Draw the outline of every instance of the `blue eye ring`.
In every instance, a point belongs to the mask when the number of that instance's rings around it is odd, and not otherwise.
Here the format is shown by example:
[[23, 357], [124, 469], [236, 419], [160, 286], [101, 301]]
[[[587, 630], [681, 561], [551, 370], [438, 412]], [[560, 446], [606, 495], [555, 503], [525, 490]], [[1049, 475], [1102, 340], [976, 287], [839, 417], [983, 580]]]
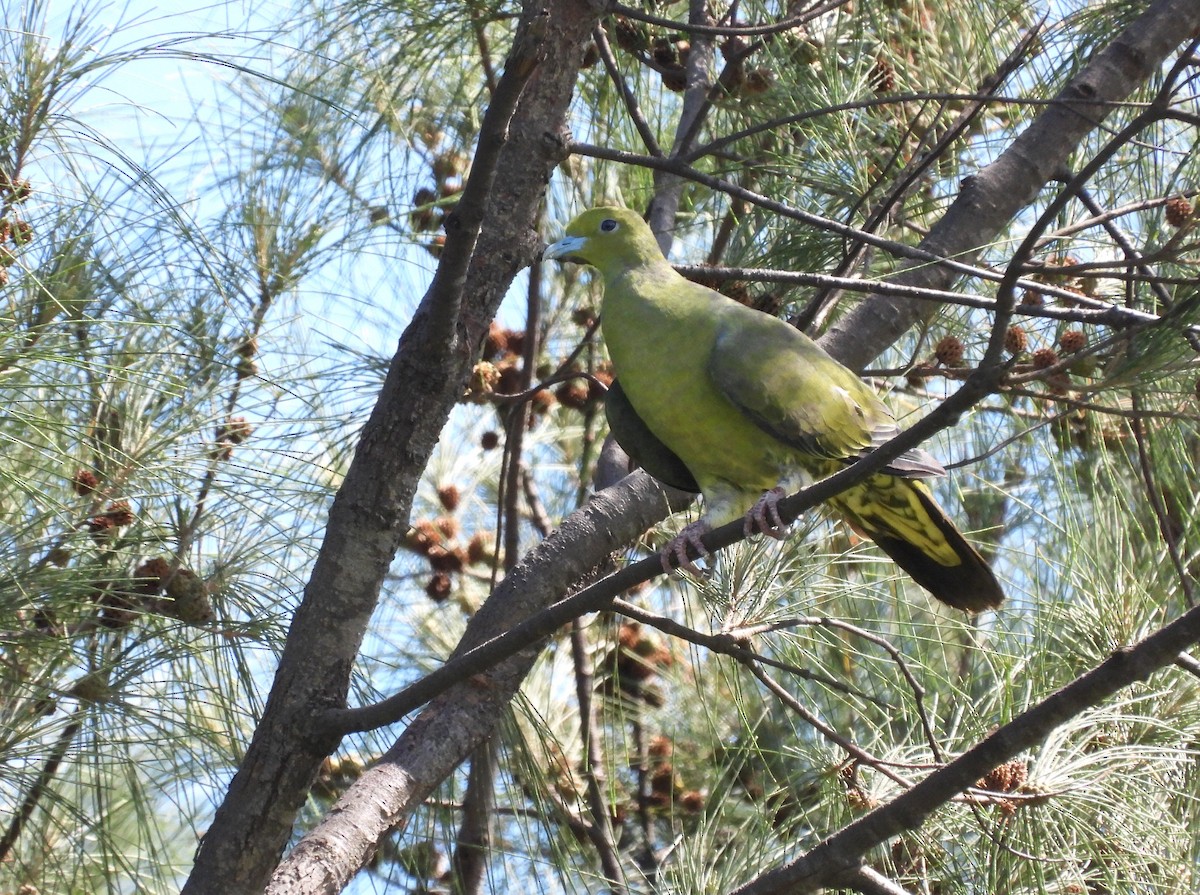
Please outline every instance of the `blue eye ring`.
[[600, 225], [600, 230], [603, 232], [611, 232], [616, 230], [618, 226], [618, 222], [613, 219], [604, 219]]

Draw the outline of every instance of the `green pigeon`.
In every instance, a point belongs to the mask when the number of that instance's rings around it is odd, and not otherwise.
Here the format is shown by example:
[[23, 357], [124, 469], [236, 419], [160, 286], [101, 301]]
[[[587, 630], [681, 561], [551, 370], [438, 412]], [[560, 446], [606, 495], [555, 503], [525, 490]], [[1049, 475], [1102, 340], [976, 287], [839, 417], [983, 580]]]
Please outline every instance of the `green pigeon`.
[[[617, 377], [609, 396], [610, 427], [626, 452], [667, 483], [704, 494], [705, 513], [662, 549], [664, 570], [675, 564], [695, 572], [687, 553], [706, 554], [699, 537], [717, 526], [744, 517], [746, 532], [782, 537], [785, 530], [776, 506], [781, 497], [812, 480], [826, 477], [897, 434], [898, 427], [884, 404], [867, 384], [794, 327], [684, 278], [667, 263], [648, 225], [634, 211], [595, 207], [571, 221], [564, 238], [546, 248], [542, 258], [585, 263], [597, 269], [604, 282], [601, 329]], [[974, 613], [1001, 605], [1004, 593], [988, 564], [955, 527], [920, 478], [945, 474], [945, 469], [924, 450], [912, 450], [893, 460], [889, 466], [829, 500], [829, 506], [861, 533], [871, 538], [925, 589], [950, 606]]]

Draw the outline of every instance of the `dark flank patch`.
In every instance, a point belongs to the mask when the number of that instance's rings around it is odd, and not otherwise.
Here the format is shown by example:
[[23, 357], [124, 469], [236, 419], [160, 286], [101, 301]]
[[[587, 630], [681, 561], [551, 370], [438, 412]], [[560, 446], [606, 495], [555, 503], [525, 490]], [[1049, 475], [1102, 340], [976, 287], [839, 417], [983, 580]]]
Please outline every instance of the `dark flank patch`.
[[619, 380], [614, 380], [609, 386], [605, 399], [605, 409], [611, 433], [617, 442], [629, 457], [655, 479], [680, 490], [692, 493], [700, 493], [700, 488], [694, 477], [682, 460], [650, 430], [632, 406], [620, 385]]

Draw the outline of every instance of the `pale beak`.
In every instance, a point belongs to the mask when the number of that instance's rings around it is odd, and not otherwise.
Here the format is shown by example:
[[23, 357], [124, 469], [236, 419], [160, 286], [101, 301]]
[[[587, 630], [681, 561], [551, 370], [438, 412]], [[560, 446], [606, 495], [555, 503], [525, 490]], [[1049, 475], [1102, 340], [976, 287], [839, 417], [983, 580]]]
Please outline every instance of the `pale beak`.
[[568, 236], [546, 247], [542, 255], [542, 260], [557, 260], [574, 261], [580, 263], [587, 263], [581, 258], [574, 254], [581, 250], [586, 242], [586, 237]]

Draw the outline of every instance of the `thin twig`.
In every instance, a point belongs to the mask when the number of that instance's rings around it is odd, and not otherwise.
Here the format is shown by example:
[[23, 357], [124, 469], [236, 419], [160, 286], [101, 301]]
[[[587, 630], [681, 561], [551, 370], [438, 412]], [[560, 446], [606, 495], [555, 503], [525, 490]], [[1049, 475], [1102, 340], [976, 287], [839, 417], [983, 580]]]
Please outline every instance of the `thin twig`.
[[469, 4], [472, 27], [474, 31], [479, 52], [480, 63], [484, 73], [486, 88], [489, 96], [494, 96], [497, 86], [497, 79], [491, 57], [491, 51], [485, 28], [485, 22], [479, 16], [475, 4]]
[[[1156, 281], [1156, 275], [1144, 262], [1143, 256], [1121, 231], [1111, 220], [1103, 220], [1100, 225], [1126, 256], [1146, 277], [1146, 282], [1159, 299], [1161, 306], [1170, 308], [1172, 300], [1162, 283]], [[1103, 218], [1104, 210], [1086, 188], [1081, 188], [1077, 194], [1080, 201], [1096, 218]]]
[[1163, 207], [1176, 196], [1192, 199], [1200, 194], [1200, 189], [1184, 190], [1169, 196], [1140, 200], [1124, 204], [1045, 233], [1042, 239], [1052, 241], [1072, 236], [1094, 227], [1103, 225], [1124, 216]]
[[[1141, 420], [1135, 417], [1131, 420], [1130, 425], [1137, 449], [1139, 469], [1145, 486], [1146, 496], [1157, 523], [1160, 535], [1166, 547], [1177, 576], [1187, 606], [1195, 606], [1191, 577], [1181, 555], [1178, 539], [1166, 508], [1161, 487], [1157, 482]], [[1133, 410], [1140, 411], [1141, 397], [1139, 389], [1131, 389], [1130, 393]]]
[[1189, 653], [1183, 652], [1174, 660], [1174, 664], [1191, 674], [1195, 677], [1200, 678], [1200, 662], [1193, 658]]
[[9, 825], [0, 841], [0, 864], [7, 864], [11, 859], [11, 852], [19, 837], [22, 830], [39, 803], [56, 774], [67, 751], [81, 729], [83, 718], [87, 710], [87, 704], [82, 701], [68, 723], [64, 726], [46, 759], [38, 776], [27, 793], [20, 806], [13, 814]]
[[629, 888], [618, 852], [605, 791], [605, 765], [601, 743], [597, 733], [595, 704], [592, 698], [594, 675], [581, 619], [572, 620], [570, 643], [580, 717], [580, 736], [586, 757], [583, 773], [586, 781], [586, 797], [592, 820], [588, 827], [589, 838], [596, 849], [609, 886], [617, 893], [627, 892]]
[[840, 887], [845, 887], [865, 895], [911, 895], [908, 890], [866, 865], [861, 865], [853, 870], [847, 872], [838, 878], [836, 885]]
[[666, 617], [651, 613], [620, 598], [615, 598], [610, 606], [613, 611], [670, 635], [703, 647], [715, 653], [726, 655], [739, 660], [752, 660], [786, 672], [802, 679], [808, 680], [849, 696], [862, 699], [886, 710], [892, 708], [886, 701], [872, 696], [825, 675], [757, 653], [747, 645], [750, 634], [740, 631], [715, 634], [705, 634]]
[[597, 47], [601, 60], [610, 79], [621, 95], [627, 114], [637, 130], [649, 155], [660, 157], [663, 153], [652, 130], [641, 109], [636, 96], [625, 80], [620, 70], [616, 59], [603, 28], [598, 25], [593, 31], [593, 39]]
[[937, 740], [925, 706], [925, 690], [912, 673], [899, 650], [883, 637], [852, 624], [838, 619], [823, 616], [798, 620], [802, 625], [817, 626], [846, 631], [879, 647], [889, 654], [908, 683], [913, 693], [915, 705], [932, 754], [938, 763], [944, 763], [945, 759]]
[[531, 521], [538, 533], [543, 537], [547, 537], [553, 531], [554, 525], [540, 497], [537, 487], [536, 481], [527, 466], [521, 463], [520, 476], [522, 489], [529, 512]]
[[[806, 271], [791, 271], [762, 268], [730, 267], [713, 267], [705, 265], [676, 265], [675, 269], [684, 276], [709, 278], [722, 281], [731, 280], [811, 286], [822, 288], [880, 294], [988, 310], [996, 309], [995, 300], [981, 296], [878, 280], [839, 276]], [[1022, 304], [1015, 309], [1015, 313], [1029, 317], [1065, 320], [1084, 324], [1115, 326], [1158, 322], [1161, 318], [1153, 314], [1094, 299], [1045, 283], [1021, 279], [1016, 284], [1029, 291], [1080, 304], [1079, 308]], [[999, 280], [1000, 274], [992, 274], [992, 278]]]
[[799, 716], [822, 736], [861, 763], [871, 767], [906, 790], [913, 784], [889, 768], [889, 763], [870, 754], [833, 729], [800, 703], [797, 699], [778, 682], [764, 671], [756, 662], [746, 659], [738, 659], [748, 670], [789, 709]]
[[1145, 409], [1129, 409], [1094, 403], [1073, 398], [1068, 394], [1053, 394], [1014, 387], [1007, 387], [1003, 390], [1005, 394], [1050, 402], [1069, 408], [1074, 411], [1086, 411], [1109, 416], [1132, 420], [1146, 419], [1185, 420], [1194, 422], [1197, 418], [1196, 414], [1189, 414], [1177, 411], [1161, 411]]

